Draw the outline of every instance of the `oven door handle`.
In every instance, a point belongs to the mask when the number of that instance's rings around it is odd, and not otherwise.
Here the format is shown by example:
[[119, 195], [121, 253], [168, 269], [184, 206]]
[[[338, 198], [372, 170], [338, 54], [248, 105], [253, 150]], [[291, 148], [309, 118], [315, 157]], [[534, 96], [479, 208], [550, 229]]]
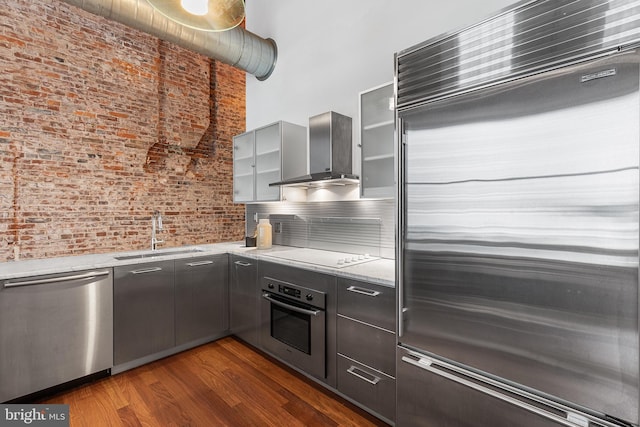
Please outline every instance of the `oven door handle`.
[[267, 293], [263, 293], [262, 297], [272, 303], [279, 306], [289, 309], [289, 310], [308, 315], [316, 316], [321, 312], [318, 310], [310, 310], [302, 308], [279, 301], [274, 299]]

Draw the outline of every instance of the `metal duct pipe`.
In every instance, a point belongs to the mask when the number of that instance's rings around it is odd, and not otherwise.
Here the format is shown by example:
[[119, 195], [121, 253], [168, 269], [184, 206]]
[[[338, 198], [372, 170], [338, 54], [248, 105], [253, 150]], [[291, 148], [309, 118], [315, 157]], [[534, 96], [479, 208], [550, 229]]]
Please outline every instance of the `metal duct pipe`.
[[240, 27], [236, 27], [230, 30], [221, 32], [208, 32], [191, 29], [169, 19], [158, 12], [145, 0], [61, 0], [89, 12], [115, 21], [147, 33], [180, 46], [233, 66], [256, 76], [257, 80], [264, 80], [268, 78], [274, 69], [277, 57], [277, 45], [272, 39], [264, 39]]

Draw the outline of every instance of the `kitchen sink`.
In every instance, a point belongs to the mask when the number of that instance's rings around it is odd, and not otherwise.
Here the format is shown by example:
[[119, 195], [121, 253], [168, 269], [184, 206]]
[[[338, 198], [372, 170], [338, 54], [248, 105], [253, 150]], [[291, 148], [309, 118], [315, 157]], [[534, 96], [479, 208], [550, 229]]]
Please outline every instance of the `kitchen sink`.
[[119, 256], [113, 257], [117, 260], [127, 260], [147, 258], [153, 258], [162, 256], [166, 256], [193, 253], [204, 252], [204, 250], [199, 248], [194, 248], [190, 249], [186, 249], [170, 251], [157, 251], [147, 252], [139, 254]]

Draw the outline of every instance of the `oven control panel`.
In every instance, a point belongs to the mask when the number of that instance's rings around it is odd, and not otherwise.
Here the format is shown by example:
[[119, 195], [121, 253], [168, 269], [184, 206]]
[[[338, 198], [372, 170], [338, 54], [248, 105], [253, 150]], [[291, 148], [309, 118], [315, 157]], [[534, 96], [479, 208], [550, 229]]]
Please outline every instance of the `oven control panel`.
[[300, 299], [301, 294], [301, 290], [288, 286], [282, 285], [278, 285], [278, 290], [280, 294], [295, 298]]
[[276, 279], [265, 277], [263, 284], [263, 290], [284, 297], [302, 302], [324, 310], [326, 297], [324, 292], [304, 287], [299, 285], [281, 281]]

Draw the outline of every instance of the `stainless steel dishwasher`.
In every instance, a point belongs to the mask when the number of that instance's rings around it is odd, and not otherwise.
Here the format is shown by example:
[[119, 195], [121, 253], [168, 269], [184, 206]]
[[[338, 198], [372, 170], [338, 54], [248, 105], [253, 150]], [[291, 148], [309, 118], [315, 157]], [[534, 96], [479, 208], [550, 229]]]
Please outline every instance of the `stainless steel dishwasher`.
[[85, 271], [1, 281], [0, 292], [0, 402], [4, 402], [95, 373], [112, 368], [113, 362], [113, 278], [111, 269]]

